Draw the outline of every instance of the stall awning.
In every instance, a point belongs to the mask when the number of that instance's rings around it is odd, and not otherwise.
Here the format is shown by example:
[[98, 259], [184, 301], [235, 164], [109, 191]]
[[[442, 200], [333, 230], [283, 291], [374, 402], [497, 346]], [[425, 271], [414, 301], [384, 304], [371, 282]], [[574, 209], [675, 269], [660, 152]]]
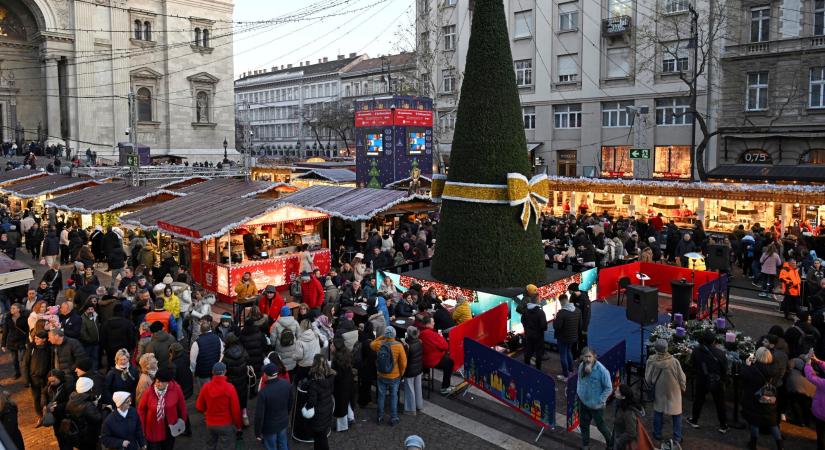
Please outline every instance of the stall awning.
[[101, 184], [104, 180], [99, 180], [88, 178], [81, 178], [62, 175], [50, 174], [49, 176], [28, 179], [6, 186], [0, 187], [0, 192], [16, 196], [22, 198], [35, 198], [44, 195], [62, 191], [67, 191], [71, 189], [80, 189]]
[[260, 181], [249, 181], [232, 178], [217, 178], [184, 187], [179, 189], [179, 191], [187, 194], [194, 193], [203, 193], [215, 196], [234, 199], [241, 198], [246, 198], [276, 190], [292, 190], [293, 186], [283, 183], [276, 183]]
[[776, 182], [806, 182], [825, 183], [825, 167], [819, 166], [783, 165], [765, 166], [740, 164], [738, 165], [726, 165], [720, 166], [707, 173], [708, 178], [716, 180], [730, 179], [733, 180], [744, 180]]
[[337, 183], [355, 183], [356, 179], [356, 175], [355, 172], [345, 169], [312, 169], [293, 178], [296, 179], [321, 179]]
[[797, 203], [819, 205], [825, 204], [825, 186], [733, 183], [698, 183], [644, 180], [628, 180], [585, 178], [576, 178], [549, 176], [551, 191], [563, 191], [639, 195], [659, 195], [675, 197], [680, 196], [696, 198], [707, 198], [732, 200], [769, 201], [784, 203]]
[[4, 254], [0, 254], [0, 290], [21, 286], [27, 286], [33, 279], [33, 271], [28, 265], [12, 259]]
[[176, 197], [183, 196], [184, 194], [164, 189], [149, 187], [135, 187], [122, 183], [108, 183], [103, 185], [93, 186], [85, 189], [60, 196], [46, 202], [45, 205], [62, 210], [84, 214], [102, 213], [111, 211], [162, 195], [168, 195]]
[[0, 186], [7, 185], [23, 180], [48, 176], [48, 172], [35, 170], [25, 169], [20, 168], [7, 171], [0, 172]]
[[421, 200], [430, 201], [429, 196], [417, 195], [409, 195], [405, 192], [399, 190], [363, 188], [359, 189], [335, 186], [313, 186], [282, 198], [280, 202], [320, 212], [349, 221], [369, 220], [378, 215], [401, 203]]

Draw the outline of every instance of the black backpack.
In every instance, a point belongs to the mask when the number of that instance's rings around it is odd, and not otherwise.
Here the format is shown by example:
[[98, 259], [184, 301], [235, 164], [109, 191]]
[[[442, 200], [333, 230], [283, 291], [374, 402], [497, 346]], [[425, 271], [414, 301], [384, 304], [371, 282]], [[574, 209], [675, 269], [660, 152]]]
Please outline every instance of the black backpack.
[[286, 328], [281, 333], [279, 338], [279, 342], [282, 347], [287, 347], [293, 345], [295, 341], [295, 335], [290, 329]]

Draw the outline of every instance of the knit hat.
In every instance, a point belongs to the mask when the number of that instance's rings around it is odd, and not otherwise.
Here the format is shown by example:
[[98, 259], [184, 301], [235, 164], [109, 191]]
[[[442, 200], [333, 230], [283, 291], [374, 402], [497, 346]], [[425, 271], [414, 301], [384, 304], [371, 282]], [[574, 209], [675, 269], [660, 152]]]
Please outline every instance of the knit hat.
[[265, 293], [276, 293], [276, 287], [272, 285], [268, 285], [265, 289]]
[[347, 311], [344, 313], [344, 317], [347, 319], [352, 320], [354, 317], [354, 312], [352, 311]]
[[89, 391], [93, 388], [94, 384], [93, 380], [89, 378], [85, 377], [79, 377], [76, 383], [76, 391], [81, 394]]
[[264, 365], [263, 370], [267, 377], [273, 377], [277, 376], [278, 372], [278, 369], [276, 365], [269, 363], [271, 364]]
[[406, 450], [415, 449], [422, 450], [426, 447], [424, 441], [419, 435], [411, 435], [406, 438], [404, 442], [404, 446]]
[[666, 340], [662, 339], [658, 339], [654, 344], [654, 348], [657, 353], [663, 353], [667, 352], [668, 346], [668, 344]]
[[389, 326], [387, 327], [386, 328], [384, 334], [385, 337], [390, 338], [395, 338], [396, 336], [396, 332], [394, 328], [395, 327]]
[[287, 306], [283, 306], [280, 311], [280, 315], [283, 316], [291, 316], [292, 314], [291, 309]]
[[173, 381], [174, 377], [174, 369], [169, 368], [165, 368], [167, 369], [159, 370], [156, 375], [156, 380], [163, 382], [168, 382]]
[[91, 371], [93, 367], [92, 360], [88, 358], [83, 358], [78, 361], [76, 365], [76, 368], [84, 372], [85, 373], [87, 373]]
[[154, 321], [151, 325], [150, 323], [149, 329], [151, 333], [156, 333], [160, 331], [164, 328], [162, 323], [159, 321]]
[[[525, 288], [527, 295], [532, 296], [533, 296], [537, 294], [537, 290], [538, 288], [533, 284], [528, 284]], [[416, 436], [410, 436], [413, 437], [418, 437]]]
[[117, 391], [112, 395], [113, 401], [116, 407], [120, 407], [127, 399], [131, 397], [131, 395], [127, 392], [121, 391]]
[[219, 361], [218, 362], [214, 364], [212, 369], [212, 373], [216, 375], [224, 375], [227, 369], [226, 366], [223, 362]]
[[656, 242], [656, 238], [652, 236], [648, 238], [648, 242], [650, 243], [654, 243]]

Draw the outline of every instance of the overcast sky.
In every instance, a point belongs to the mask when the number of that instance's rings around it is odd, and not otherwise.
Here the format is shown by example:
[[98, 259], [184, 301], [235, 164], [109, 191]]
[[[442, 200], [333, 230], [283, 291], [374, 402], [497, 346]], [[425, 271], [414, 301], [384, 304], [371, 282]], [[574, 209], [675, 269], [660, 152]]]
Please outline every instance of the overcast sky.
[[[243, 72], [289, 64], [298, 65], [299, 61], [317, 62], [319, 58], [327, 57], [333, 60], [338, 54], [365, 53], [372, 57], [392, 53], [399, 46], [398, 30], [410, 30], [409, 24], [414, 16], [414, 0], [236, 0], [234, 16], [235, 21], [258, 21], [290, 15], [298, 10], [311, 6], [334, 4], [339, 6], [311, 14], [311, 19], [293, 23], [268, 26], [250, 31], [237, 32], [234, 37], [234, 72], [237, 76]], [[349, 13], [325, 18], [320, 17], [343, 12]]]

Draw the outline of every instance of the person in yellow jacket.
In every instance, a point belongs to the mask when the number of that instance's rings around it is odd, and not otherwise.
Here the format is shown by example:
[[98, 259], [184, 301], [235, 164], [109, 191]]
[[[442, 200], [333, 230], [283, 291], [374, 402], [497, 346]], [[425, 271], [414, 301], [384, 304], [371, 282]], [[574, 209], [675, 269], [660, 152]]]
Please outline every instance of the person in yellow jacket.
[[457, 303], [455, 308], [452, 313], [452, 317], [456, 325], [469, 320], [472, 319], [472, 314], [469, 302], [468, 303], [467, 298], [462, 295], [458, 295], [456, 299]]
[[242, 277], [242, 278], [234, 288], [234, 290], [237, 295], [237, 301], [241, 301], [251, 297], [256, 297], [258, 291], [256, 286], [254, 282], [251, 277], [251, 272], [245, 272]]
[[787, 262], [784, 263], [779, 274], [779, 280], [781, 281], [783, 290], [783, 299], [781, 305], [781, 310], [783, 311], [785, 319], [789, 319], [790, 312], [798, 315], [801, 291], [801, 278], [797, 266], [797, 261], [793, 258], [788, 258]]
[[[370, 344], [370, 348], [377, 353], [376, 367], [378, 376], [377, 380], [378, 396], [377, 400], [378, 410], [377, 421], [380, 425], [384, 418], [384, 405], [388, 390], [390, 398], [390, 424], [394, 425], [400, 422], [397, 409], [399, 388], [402, 377], [406, 370], [407, 358], [403, 345], [396, 340], [396, 332], [392, 325], [388, 325], [384, 332], [384, 336], [377, 338]], [[390, 349], [392, 362], [389, 372], [384, 372], [388, 367], [382, 367], [385, 363], [389, 366], [389, 359], [385, 358], [386, 350], [385, 345]]]

